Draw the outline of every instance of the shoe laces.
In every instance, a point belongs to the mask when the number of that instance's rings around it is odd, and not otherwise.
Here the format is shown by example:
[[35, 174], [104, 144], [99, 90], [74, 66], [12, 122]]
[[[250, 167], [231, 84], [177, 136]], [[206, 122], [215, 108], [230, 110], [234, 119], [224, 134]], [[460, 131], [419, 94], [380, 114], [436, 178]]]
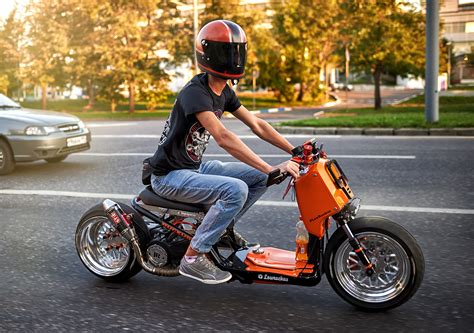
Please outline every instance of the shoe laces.
[[201, 258], [201, 263], [208, 268], [213, 271], [217, 271], [217, 267], [205, 256], [207, 255], [202, 255]]

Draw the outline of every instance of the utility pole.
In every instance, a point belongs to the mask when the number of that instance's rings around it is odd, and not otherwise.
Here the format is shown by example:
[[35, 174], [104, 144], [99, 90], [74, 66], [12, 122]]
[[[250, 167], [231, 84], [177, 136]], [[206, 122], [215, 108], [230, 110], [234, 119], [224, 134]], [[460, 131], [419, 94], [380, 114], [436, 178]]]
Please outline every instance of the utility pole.
[[426, 2], [426, 63], [425, 74], [426, 78], [425, 87], [425, 116], [426, 122], [431, 123], [437, 122], [439, 119], [439, 97], [438, 84], [439, 62], [439, 0], [430, 0]]
[[[198, 0], [194, 0], [193, 4], [194, 30], [194, 41], [196, 41], [198, 32]], [[194, 56], [195, 62], [195, 74], [199, 73], [198, 72], [198, 64], [196, 56]], [[194, 42], [194, 54], [196, 54], [196, 47]]]

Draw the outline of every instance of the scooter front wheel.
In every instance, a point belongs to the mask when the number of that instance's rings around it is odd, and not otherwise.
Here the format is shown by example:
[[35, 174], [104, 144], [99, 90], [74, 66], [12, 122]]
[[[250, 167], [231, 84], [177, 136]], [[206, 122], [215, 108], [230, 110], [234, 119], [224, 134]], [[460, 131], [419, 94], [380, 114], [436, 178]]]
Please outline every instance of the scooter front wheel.
[[415, 239], [403, 228], [387, 219], [379, 217], [364, 217], [350, 221], [350, 227], [354, 235], [362, 245], [369, 259], [375, 268], [375, 273], [369, 276], [350, 244], [344, 231], [340, 227], [331, 237], [326, 248], [324, 259], [324, 270], [332, 287], [344, 300], [361, 309], [371, 311], [384, 311], [401, 305], [413, 296], [422, 282], [424, 271], [424, 260], [422, 252]]

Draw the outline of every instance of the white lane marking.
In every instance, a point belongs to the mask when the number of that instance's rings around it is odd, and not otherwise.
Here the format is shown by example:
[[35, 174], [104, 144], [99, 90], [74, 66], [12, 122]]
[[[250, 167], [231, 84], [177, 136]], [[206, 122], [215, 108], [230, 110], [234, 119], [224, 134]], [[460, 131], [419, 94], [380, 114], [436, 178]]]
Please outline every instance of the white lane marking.
[[[331, 158], [337, 158], [360, 159], [416, 159], [416, 156], [410, 155], [330, 155]], [[99, 156], [118, 157], [141, 156], [152, 156], [154, 153], [78, 153], [73, 156]], [[258, 154], [262, 158], [288, 158], [289, 155], [283, 154]], [[233, 158], [230, 154], [206, 154], [205, 152], [204, 157], [226, 157]]]
[[162, 136], [160, 135], [146, 135], [142, 134], [128, 135], [94, 135], [93, 133], [92, 138], [95, 139], [111, 138], [122, 139], [120, 138], [124, 139], [143, 138], [159, 138]]
[[127, 194], [97, 193], [82, 192], [68, 191], [64, 191], [42, 190], [24, 190], [4, 189], [0, 189], [0, 194], [15, 195], [28, 195], [51, 196], [76, 197], [77, 198], [100, 198], [123, 199], [131, 199], [135, 197], [135, 195]]
[[[471, 136], [395, 136], [391, 135], [383, 136], [357, 135], [322, 135], [286, 134], [282, 134], [282, 136], [288, 139], [299, 139], [322, 138], [331, 139], [335, 138], [338, 139], [340, 138], [353, 140], [355, 137], [363, 139], [406, 139], [415, 140], [420, 139], [424, 140], [425, 139], [444, 139], [473, 140], [474, 136], [470, 137]], [[110, 138], [123, 139], [145, 139], [143, 138], [159, 139], [162, 135], [142, 134], [135, 134], [113, 135], [102, 134], [100, 135], [94, 135], [93, 133], [92, 138], [95, 139], [106, 139]], [[255, 135], [239, 135], [239, 138], [244, 139], [259, 139], [259, 137]]]
[[[463, 209], [441, 208], [417, 207], [391, 206], [365, 205], [361, 205], [361, 210], [384, 211], [404, 212], [425, 213], [434, 213], [455, 214], [459, 214], [474, 215], [474, 209]], [[274, 201], [261, 201], [256, 201], [255, 205], [269, 206], [290, 207], [297, 207], [296, 202]]]
[[[0, 189], [0, 194], [9, 195], [29, 195], [52, 196], [72, 197], [81, 198], [99, 198], [122, 199], [132, 199], [137, 195], [129, 194], [99, 193], [64, 191], [40, 190], [26, 190], [4, 189]], [[368, 205], [362, 205], [361, 210], [384, 211], [405, 212], [422, 213], [430, 213], [453, 214], [474, 215], [474, 209], [464, 209], [442, 208], [418, 207], [390, 206]], [[262, 200], [255, 203], [256, 206], [298, 207], [295, 202], [281, 201], [268, 201]]]
[[[114, 135], [102, 134], [100, 135], [92, 135], [92, 139], [105, 139], [109, 138], [126, 139], [131, 139], [152, 138], [160, 138], [162, 135], [142, 134], [136, 134]], [[290, 134], [283, 134], [282, 136], [286, 138], [297, 138], [310, 139], [316, 136], [314, 135]], [[237, 135], [242, 139], [259, 139], [259, 137], [255, 135]], [[318, 138], [340, 138], [342, 135], [317, 135], [317, 139]]]
[[117, 127], [134, 126], [139, 124], [136, 122], [124, 122], [122, 123], [88, 123], [85, 125], [89, 128], [93, 128], [112, 127]]
[[401, 139], [406, 140], [411, 139], [409, 140], [426, 139], [448, 139], [469, 140], [473, 140], [474, 136], [422, 136], [389, 136], [391, 135], [385, 136], [372, 136], [367, 135], [363, 136], [360, 137], [362, 137], [378, 139], [396, 139], [394, 140]]

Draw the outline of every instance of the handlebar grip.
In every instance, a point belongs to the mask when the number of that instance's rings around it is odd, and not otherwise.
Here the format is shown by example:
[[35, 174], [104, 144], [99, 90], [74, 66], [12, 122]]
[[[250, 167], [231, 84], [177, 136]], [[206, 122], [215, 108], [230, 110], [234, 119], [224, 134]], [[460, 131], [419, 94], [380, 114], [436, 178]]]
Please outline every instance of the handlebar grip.
[[277, 169], [275, 170], [274, 170], [269, 173], [266, 186], [268, 187], [275, 184], [279, 184], [285, 180], [287, 178], [288, 174], [287, 172], [280, 173], [282, 172], [278, 169]]

